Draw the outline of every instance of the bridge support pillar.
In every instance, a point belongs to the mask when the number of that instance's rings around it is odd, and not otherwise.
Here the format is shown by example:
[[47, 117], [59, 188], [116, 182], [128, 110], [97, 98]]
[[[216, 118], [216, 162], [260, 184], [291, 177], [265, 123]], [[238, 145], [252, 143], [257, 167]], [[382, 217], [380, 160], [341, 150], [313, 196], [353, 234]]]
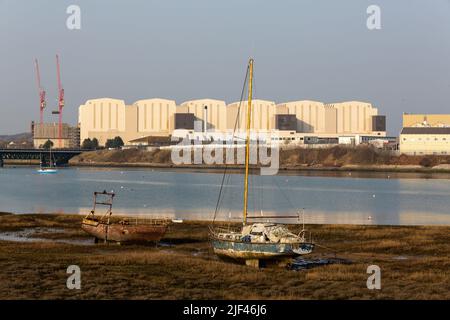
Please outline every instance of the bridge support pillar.
[[3, 167], [4, 165], [3, 159], [4, 158], [0, 157], [0, 167]]

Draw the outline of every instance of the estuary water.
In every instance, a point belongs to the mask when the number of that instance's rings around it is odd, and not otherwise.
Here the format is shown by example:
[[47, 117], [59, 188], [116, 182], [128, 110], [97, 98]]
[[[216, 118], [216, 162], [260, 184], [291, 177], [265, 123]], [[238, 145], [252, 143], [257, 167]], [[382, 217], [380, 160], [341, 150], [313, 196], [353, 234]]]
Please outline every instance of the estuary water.
[[[279, 215], [296, 215], [303, 207], [305, 223], [400, 225], [450, 225], [450, 181], [448, 176], [423, 176], [418, 174], [402, 175], [383, 173], [369, 175], [352, 173], [338, 174], [281, 174], [274, 176], [251, 175], [249, 206], [250, 214], [254, 216]], [[116, 192], [113, 211], [117, 214], [140, 215], [172, 218], [209, 220], [213, 219], [223, 175], [218, 172], [161, 169], [83, 168], [61, 168], [57, 174], [42, 175], [37, 173], [35, 167], [0, 167], [0, 211], [19, 213], [73, 213], [86, 214], [92, 208], [92, 192], [105, 190]], [[230, 218], [237, 221], [241, 218], [243, 186], [243, 175], [237, 173], [226, 176], [216, 219], [225, 220]]]

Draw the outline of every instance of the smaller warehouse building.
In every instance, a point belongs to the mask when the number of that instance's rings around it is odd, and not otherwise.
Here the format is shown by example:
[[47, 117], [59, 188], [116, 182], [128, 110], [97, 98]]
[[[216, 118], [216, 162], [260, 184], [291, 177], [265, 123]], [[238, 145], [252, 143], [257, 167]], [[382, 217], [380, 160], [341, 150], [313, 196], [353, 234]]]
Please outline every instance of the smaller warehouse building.
[[450, 154], [450, 127], [404, 127], [400, 133], [399, 142], [399, 148], [401, 153], [413, 155], [445, 155]]

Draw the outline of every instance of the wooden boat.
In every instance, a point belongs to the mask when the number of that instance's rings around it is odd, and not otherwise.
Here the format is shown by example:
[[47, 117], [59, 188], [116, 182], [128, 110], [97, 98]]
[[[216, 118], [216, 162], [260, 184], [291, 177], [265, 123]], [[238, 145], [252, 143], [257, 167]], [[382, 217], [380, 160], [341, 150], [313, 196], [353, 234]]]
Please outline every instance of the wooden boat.
[[[120, 243], [133, 242], [159, 242], [166, 232], [171, 220], [159, 219], [125, 218], [112, 219], [112, 209], [113, 199], [115, 195], [113, 192], [94, 192], [94, 205], [91, 211], [83, 220], [81, 226], [84, 231], [95, 237], [95, 241], [103, 240], [104, 242], [113, 241]], [[107, 210], [102, 216], [96, 216], [95, 213], [97, 205], [106, 206]], [[99, 195], [102, 199], [98, 200]]]
[[[272, 223], [248, 223], [248, 219], [252, 218], [255, 219], [261, 218], [266, 219], [274, 218], [278, 219], [285, 218], [299, 218], [299, 216], [256, 216], [252, 217], [248, 216], [248, 196], [250, 135], [253, 73], [253, 59], [250, 59], [248, 66], [248, 99], [246, 123], [245, 173], [244, 180], [243, 215], [243, 226], [236, 230], [214, 227], [210, 226], [210, 237], [212, 246], [215, 253], [220, 257], [239, 261], [243, 261], [248, 265], [259, 267], [261, 262], [267, 260], [282, 260], [288, 258], [311, 253], [314, 248], [314, 243], [310, 240], [306, 240], [306, 231], [303, 224], [303, 230], [298, 234], [291, 233], [285, 225]], [[214, 217], [214, 221], [217, 213], [217, 205]], [[219, 197], [218, 204], [220, 203], [221, 191]]]

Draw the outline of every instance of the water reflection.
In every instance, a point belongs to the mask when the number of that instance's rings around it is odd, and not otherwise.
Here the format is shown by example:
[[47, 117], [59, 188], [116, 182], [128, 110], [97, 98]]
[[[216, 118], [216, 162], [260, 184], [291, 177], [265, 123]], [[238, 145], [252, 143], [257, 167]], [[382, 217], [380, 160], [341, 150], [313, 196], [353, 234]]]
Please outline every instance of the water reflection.
[[[450, 187], [446, 175], [431, 176], [431, 179], [420, 179], [421, 175], [405, 174], [400, 178], [398, 174], [369, 174], [369, 177], [360, 174], [322, 173], [318, 176], [306, 175], [303, 171], [302, 175], [251, 176], [249, 208], [253, 215], [260, 215], [262, 210], [264, 215], [285, 214], [295, 214], [298, 209], [306, 208], [306, 223], [367, 224], [391, 224], [395, 225], [414, 224], [450, 224], [449, 201]], [[0, 168], [0, 211], [25, 213], [34, 212], [59, 212], [84, 214], [91, 209], [92, 191], [113, 190], [116, 194], [114, 212], [119, 214], [148, 214], [171, 218], [194, 219], [213, 219], [222, 175], [209, 172], [192, 172], [179, 170], [70, 168], [61, 170], [58, 175], [44, 176], [35, 174], [35, 168]], [[218, 219], [225, 220], [230, 215], [237, 221], [241, 218], [242, 195], [242, 175], [233, 173], [227, 177], [222, 199], [219, 204]]]

